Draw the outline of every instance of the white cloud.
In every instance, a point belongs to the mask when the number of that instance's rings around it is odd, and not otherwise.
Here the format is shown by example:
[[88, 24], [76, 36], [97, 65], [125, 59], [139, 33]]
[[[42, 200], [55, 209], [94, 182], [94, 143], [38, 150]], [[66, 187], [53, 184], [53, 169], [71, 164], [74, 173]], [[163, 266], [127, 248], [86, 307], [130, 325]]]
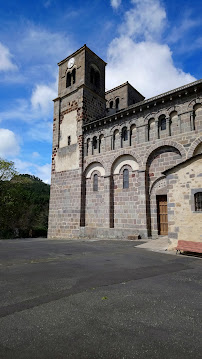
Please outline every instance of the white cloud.
[[19, 120], [23, 122], [30, 123], [35, 123], [38, 121], [43, 122], [48, 120], [53, 117], [53, 100], [57, 95], [57, 90], [56, 81], [48, 85], [44, 84], [37, 84], [34, 88], [30, 99], [16, 99], [14, 103], [6, 110], [0, 112], [0, 122], [7, 120]]
[[[177, 25], [172, 27], [167, 38], [167, 41], [172, 44], [174, 43], [178, 43], [180, 41], [178, 40], [183, 40], [183, 42], [189, 40], [189, 36], [188, 35], [189, 31], [193, 29], [201, 26], [201, 18], [191, 17], [191, 16], [190, 12], [185, 12], [185, 14], [183, 14], [183, 18], [182, 18], [181, 22], [178, 22]], [[194, 38], [196, 42], [198, 39], [197, 35], [195, 34]], [[189, 43], [189, 47], [191, 45], [193, 45]], [[199, 34], [201, 33], [199, 30]]]
[[50, 108], [52, 112], [52, 108], [51, 104], [53, 99], [56, 98], [57, 94], [57, 87], [56, 83], [52, 84], [53, 85], [48, 86], [44, 84], [37, 84], [34, 89], [32, 93], [31, 100], [32, 106], [34, 110], [38, 110], [42, 112], [44, 114], [46, 114], [50, 113]]
[[19, 153], [20, 149], [20, 148], [17, 137], [16, 136], [14, 132], [7, 129], [0, 128], [0, 157], [5, 158], [15, 156]]
[[15, 70], [17, 69], [17, 67], [12, 61], [12, 56], [8, 48], [1, 43], [0, 44], [0, 71], [4, 71]]
[[194, 77], [175, 67], [173, 63], [171, 51], [168, 46], [152, 42], [143, 42], [137, 43], [128, 37], [121, 37], [113, 40], [109, 47], [108, 51], [107, 82], [107, 89], [112, 88], [128, 80], [134, 87], [146, 97], [150, 97], [172, 89], [190, 82], [195, 81]]
[[110, 0], [111, 6], [115, 9], [117, 9], [121, 4], [121, 0]]
[[36, 166], [35, 169], [35, 175], [41, 179], [46, 183], [50, 183], [51, 181], [51, 164], [46, 164], [42, 166]]
[[41, 142], [47, 142], [51, 143], [52, 141], [52, 128], [53, 130], [52, 123], [52, 119], [51, 121], [39, 122], [30, 127], [30, 128], [27, 133], [28, 137], [32, 139], [33, 140]]
[[[53, 73], [55, 77], [55, 67], [57, 63], [64, 58], [70, 53], [73, 52], [74, 43], [72, 39], [63, 32], [52, 32], [47, 30], [42, 27], [37, 27], [34, 25], [29, 23], [23, 30], [21, 34], [21, 38], [20, 42], [16, 44], [16, 51], [19, 56], [23, 58], [23, 63], [34, 64], [33, 66], [46, 64], [47, 69], [49, 72], [53, 70], [53, 65], [54, 67]], [[38, 67], [38, 71], [40, 70]]]
[[40, 154], [36, 151], [37, 152], [33, 152], [32, 155], [33, 158], [39, 158], [40, 156]]
[[153, 39], [158, 38], [164, 28], [166, 17], [166, 13], [164, 8], [160, 4], [159, 0], [131, 0], [134, 7], [125, 13], [124, 20], [120, 27], [120, 31], [122, 35], [131, 36], [136, 39], [140, 38], [140, 41], [143, 37], [147, 41], [155, 40]]
[[108, 90], [128, 80], [132, 85], [146, 97], [150, 97], [172, 89], [185, 84], [196, 80], [191, 74], [186, 73], [182, 70], [175, 67], [172, 57], [172, 53], [169, 47], [166, 43], [162, 43], [161, 38], [163, 34], [166, 17], [165, 9], [161, 5], [159, 0], [132, 0], [133, 7], [126, 12], [123, 23], [120, 26], [120, 36], [114, 39], [109, 45], [107, 59], [108, 65], [106, 71], [106, 86]]
[[44, 2], [44, 6], [45, 8], [49, 8], [51, 6], [52, 2], [51, 0], [48, 0]]
[[51, 165], [52, 164], [48, 163], [44, 165], [38, 165], [28, 161], [22, 161], [21, 159], [17, 158], [14, 160], [15, 166], [18, 172], [24, 174], [28, 174], [33, 175], [40, 178], [40, 179], [46, 183], [50, 183], [51, 179]]

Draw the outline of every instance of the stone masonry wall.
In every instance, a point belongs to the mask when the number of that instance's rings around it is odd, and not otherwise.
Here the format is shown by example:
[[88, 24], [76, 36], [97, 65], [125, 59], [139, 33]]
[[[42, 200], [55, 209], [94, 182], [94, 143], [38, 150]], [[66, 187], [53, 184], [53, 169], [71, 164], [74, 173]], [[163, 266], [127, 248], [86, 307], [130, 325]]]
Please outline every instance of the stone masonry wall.
[[[124, 166], [119, 174], [113, 176], [114, 182], [114, 228], [131, 228], [135, 229], [138, 221], [138, 207], [139, 203], [138, 188], [138, 172], [136, 171], [132, 172], [132, 169], [128, 166]], [[123, 170], [128, 167], [129, 173], [129, 188], [123, 188]]]
[[[154, 111], [150, 110], [149, 116], [146, 112], [133, 115], [128, 112], [125, 116], [119, 117], [112, 123], [108, 122], [100, 128], [92, 127], [84, 133], [84, 146], [88, 138], [88, 140], [91, 146], [93, 136], [98, 136], [103, 135], [105, 145], [101, 152], [98, 150], [92, 155], [90, 150], [84, 160], [84, 169], [88, 167], [92, 162], [97, 162], [102, 164], [105, 169], [107, 175], [111, 176], [113, 163], [117, 158], [126, 154], [131, 154], [137, 161], [140, 167], [138, 174], [141, 179], [139, 182], [139, 191], [137, 194], [138, 200], [128, 203], [131, 212], [130, 215], [134, 220], [134, 213], [137, 207], [137, 215], [139, 219], [139, 223], [133, 226], [135, 232], [137, 229], [143, 236], [147, 235], [151, 235], [155, 237], [158, 233], [157, 220], [156, 195], [163, 194], [167, 195], [167, 186], [164, 175], [162, 173], [165, 169], [170, 168], [194, 154], [195, 147], [199, 152], [201, 148], [202, 136], [201, 118], [202, 112], [197, 108], [198, 113], [195, 118], [195, 130], [192, 126], [192, 122], [193, 106], [201, 101], [199, 94], [191, 96], [187, 96], [187, 100], [181, 98], [176, 100], [172, 100], [172, 107], [165, 104], [156, 107]], [[117, 224], [122, 222], [122, 228], [127, 225], [127, 220], [124, 211], [124, 199], [123, 204], [118, 207]], [[158, 118], [164, 114], [166, 116], [167, 125], [164, 136], [159, 135]], [[123, 147], [121, 147], [121, 134], [123, 126], [127, 127], [129, 136]], [[147, 126], [151, 118], [153, 122], [152, 136], [148, 136], [149, 127]], [[113, 151], [113, 136], [115, 130], [116, 138], [115, 148]], [[134, 134], [135, 138], [130, 136], [131, 128], [135, 128]], [[119, 195], [124, 198], [123, 190]], [[133, 196], [136, 188], [132, 187]]]
[[168, 217], [169, 231], [168, 235], [172, 242], [173, 247], [177, 245], [177, 240], [197, 241], [202, 242], [202, 211], [198, 212], [195, 211], [194, 194], [198, 192], [202, 192], [202, 154], [196, 157], [187, 161], [181, 165], [177, 166], [177, 168], [170, 171], [167, 176], [168, 188]]
[[[85, 223], [86, 227], [106, 227], [106, 222], [105, 218], [106, 214], [105, 193], [104, 182], [104, 177], [99, 176], [101, 175], [97, 171], [92, 174], [91, 178], [87, 179], [86, 180], [86, 216]], [[93, 188], [93, 178], [94, 174], [98, 174], [98, 191], [94, 191]]]
[[70, 171], [66, 171], [52, 174], [51, 189], [49, 211], [49, 221], [48, 238], [71, 238], [79, 236], [80, 218], [81, 204], [81, 179], [80, 170], [74, 170]]

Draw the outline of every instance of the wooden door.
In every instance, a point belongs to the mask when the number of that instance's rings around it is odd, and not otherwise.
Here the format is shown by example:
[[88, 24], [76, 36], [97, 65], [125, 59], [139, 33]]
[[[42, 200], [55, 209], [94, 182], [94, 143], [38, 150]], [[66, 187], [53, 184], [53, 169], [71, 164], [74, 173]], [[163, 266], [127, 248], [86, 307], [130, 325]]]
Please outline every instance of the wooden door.
[[167, 195], [160, 195], [158, 196], [157, 197], [157, 212], [158, 230], [158, 234], [161, 235], [167, 235], [168, 233], [168, 223], [167, 206]]

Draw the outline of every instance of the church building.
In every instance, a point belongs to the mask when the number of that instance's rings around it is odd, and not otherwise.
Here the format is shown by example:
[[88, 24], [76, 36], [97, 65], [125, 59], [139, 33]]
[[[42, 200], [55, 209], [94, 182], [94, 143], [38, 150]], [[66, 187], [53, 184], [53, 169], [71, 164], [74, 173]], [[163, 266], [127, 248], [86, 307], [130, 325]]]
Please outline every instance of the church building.
[[[192, 214], [192, 225], [202, 220], [202, 164], [201, 160], [202, 146], [202, 79], [151, 98], [147, 99], [128, 82], [105, 92], [105, 62], [85, 45], [59, 63], [59, 73], [58, 96], [54, 101], [52, 168], [48, 238], [141, 238], [166, 236], [177, 239], [177, 233], [185, 233], [179, 229], [183, 213], [178, 211], [178, 217], [176, 230], [172, 207], [180, 207], [184, 192], [187, 199], [185, 211]], [[180, 189], [182, 196], [178, 196], [178, 191], [172, 190], [173, 186]], [[172, 199], [177, 197], [177, 203]], [[186, 167], [189, 171], [189, 177], [187, 174]]]

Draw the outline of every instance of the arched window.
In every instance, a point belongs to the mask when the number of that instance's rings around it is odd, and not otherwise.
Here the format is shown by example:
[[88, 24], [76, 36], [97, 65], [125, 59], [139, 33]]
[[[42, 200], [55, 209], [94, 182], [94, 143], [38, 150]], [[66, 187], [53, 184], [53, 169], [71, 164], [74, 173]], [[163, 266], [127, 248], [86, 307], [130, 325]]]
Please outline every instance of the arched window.
[[93, 191], [98, 191], [98, 175], [96, 174], [94, 174], [93, 179]]
[[128, 169], [124, 169], [123, 172], [123, 189], [128, 188], [129, 188], [129, 170]]
[[110, 109], [114, 108], [113, 107], [113, 101], [110, 101]]
[[66, 82], [66, 87], [70, 87], [71, 85], [71, 73], [69, 72], [67, 73]]
[[117, 98], [116, 101], [116, 108], [118, 111], [119, 107], [119, 98]]
[[164, 130], [166, 130], [166, 118], [164, 117], [160, 119], [160, 125], [159, 123], [161, 131]]
[[97, 65], [92, 65], [90, 69], [90, 82], [98, 88], [100, 87], [100, 75], [99, 71], [96, 66]]
[[95, 135], [93, 138], [93, 148], [94, 150], [97, 149], [97, 138]]
[[76, 82], [76, 69], [73, 69], [72, 74], [72, 83], [75, 84]]
[[122, 130], [122, 139], [123, 141], [127, 141], [128, 139], [128, 131], [126, 127], [125, 126]]
[[198, 192], [194, 194], [195, 210], [195, 211], [200, 212], [202, 211], [202, 192]]

